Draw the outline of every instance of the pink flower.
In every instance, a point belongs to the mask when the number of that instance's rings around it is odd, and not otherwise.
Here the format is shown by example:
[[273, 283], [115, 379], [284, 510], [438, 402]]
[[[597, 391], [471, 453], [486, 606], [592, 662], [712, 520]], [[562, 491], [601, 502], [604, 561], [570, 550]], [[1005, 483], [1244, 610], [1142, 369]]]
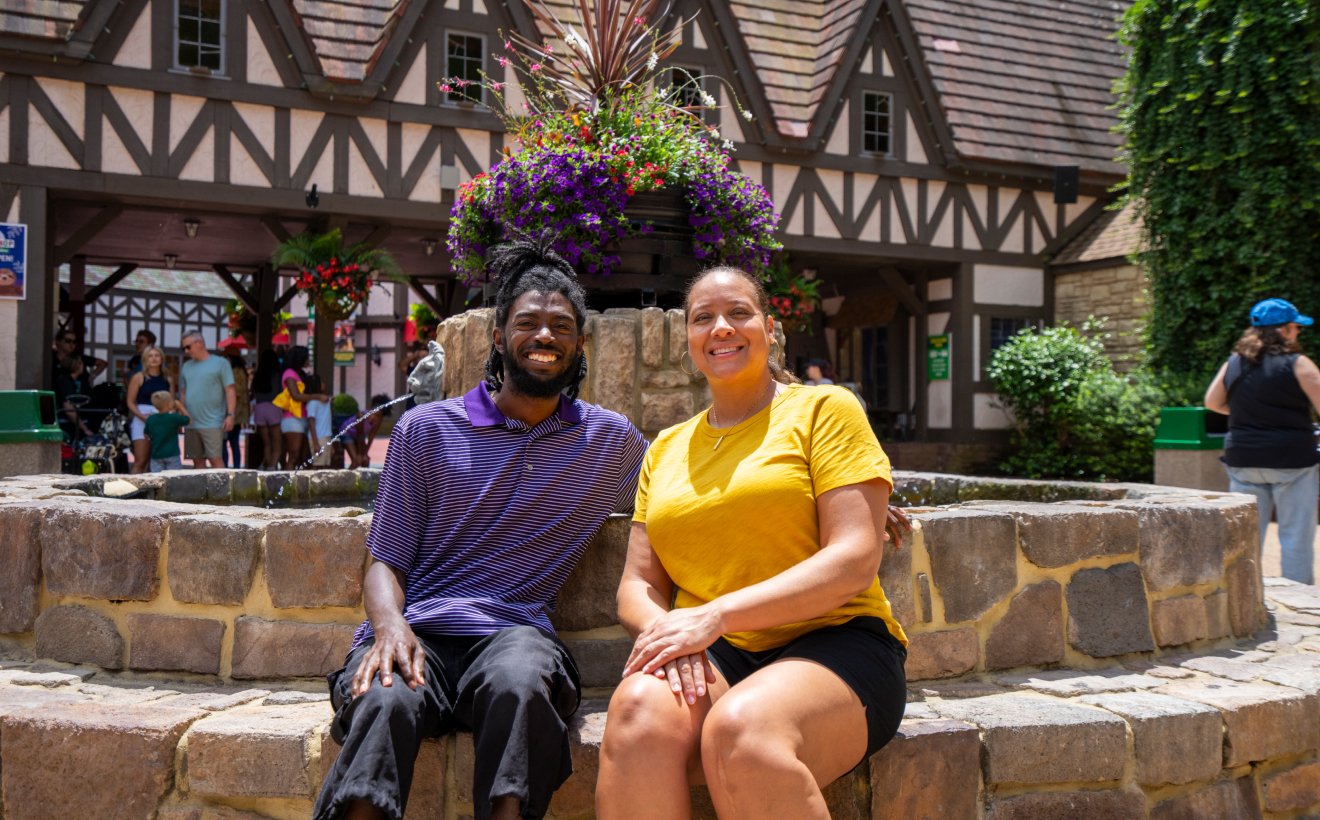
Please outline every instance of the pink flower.
[[506, 57], [499, 55], [495, 58], [501, 67], [507, 67], [510, 61]]
[[539, 72], [542, 67], [540, 63], [532, 63], [529, 69], [532, 72]]
[[501, 82], [491, 82], [491, 86], [492, 90], [498, 92], [502, 90], [505, 84]]
[[439, 90], [443, 93], [451, 93], [453, 89], [450, 85], [446, 83], [439, 84]]

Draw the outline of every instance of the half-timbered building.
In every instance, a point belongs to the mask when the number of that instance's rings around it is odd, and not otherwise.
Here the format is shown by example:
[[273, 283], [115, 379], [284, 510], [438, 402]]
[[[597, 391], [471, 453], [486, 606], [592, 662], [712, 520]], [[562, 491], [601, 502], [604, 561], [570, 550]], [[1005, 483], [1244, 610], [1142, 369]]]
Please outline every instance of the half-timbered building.
[[[454, 282], [443, 246], [448, 214], [458, 184], [496, 163], [505, 137], [478, 88], [441, 92], [438, 81], [451, 76], [505, 78], [495, 55], [506, 31], [536, 32], [521, 0], [9, 0], [0, 14], [0, 221], [28, 226], [26, 299], [0, 304], [0, 387], [38, 387], [46, 381], [49, 339], [62, 315], [83, 326], [89, 293], [101, 299], [137, 267], [167, 267], [219, 279], [253, 308], [268, 313], [293, 298], [266, 262], [275, 243], [308, 227], [342, 227], [350, 241], [368, 240], [393, 252], [413, 282], [371, 309], [400, 323], [408, 300], [425, 299], [443, 314], [463, 308], [468, 293]], [[831, 357], [844, 378], [859, 384], [883, 433], [933, 445], [991, 443], [1006, 423], [983, 372], [993, 346], [1024, 325], [1053, 318], [1048, 260], [1102, 215], [1123, 172], [1116, 160], [1112, 87], [1124, 58], [1113, 38], [1122, 0], [676, 0], [669, 22], [687, 21], [674, 64], [727, 80], [706, 89], [723, 103], [735, 93], [755, 117], [745, 121], [726, 105], [714, 122], [736, 145], [737, 167], [766, 186], [782, 215], [781, 232], [793, 268], [816, 271], [828, 309], [812, 334], [793, 339], [791, 353]], [[84, 282], [88, 264], [113, 269], [97, 286]]]

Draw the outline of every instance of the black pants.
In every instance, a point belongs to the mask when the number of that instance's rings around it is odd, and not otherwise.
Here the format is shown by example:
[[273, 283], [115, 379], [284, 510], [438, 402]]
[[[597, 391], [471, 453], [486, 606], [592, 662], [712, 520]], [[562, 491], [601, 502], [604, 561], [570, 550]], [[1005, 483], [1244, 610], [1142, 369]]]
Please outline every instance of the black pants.
[[577, 709], [580, 699], [580, 677], [566, 648], [554, 636], [531, 626], [509, 628], [485, 637], [420, 637], [426, 653], [426, 685], [413, 691], [395, 671], [391, 687], [381, 686], [378, 675], [365, 694], [351, 699], [352, 677], [370, 644], [351, 651], [342, 670], [328, 676], [335, 714], [331, 737], [343, 747], [318, 796], [313, 816], [319, 820], [338, 818], [350, 800], [365, 799], [397, 819], [403, 816], [412, 782], [415, 760], [423, 738], [440, 736], [458, 727], [473, 730], [475, 752], [473, 797], [477, 819], [490, 817], [494, 797], [513, 796], [520, 800], [523, 818], [540, 818], [546, 813], [552, 793], [573, 773], [566, 721]]

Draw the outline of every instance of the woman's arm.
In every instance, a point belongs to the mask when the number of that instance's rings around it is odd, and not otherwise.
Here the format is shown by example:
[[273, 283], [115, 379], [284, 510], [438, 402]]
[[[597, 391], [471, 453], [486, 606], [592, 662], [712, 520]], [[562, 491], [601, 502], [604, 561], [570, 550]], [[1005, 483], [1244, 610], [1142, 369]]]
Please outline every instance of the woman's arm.
[[145, 421], [145, 415], [141, 414], [137, 408], [137, 395], [143, 383], [144, 379], [142, 370], [133, 374], [126, 389], [126, 403], [129, 411], [134, 418]]
[[1227, 390], [1224, 383], [1224, 379], [1228, 362], [1224, 363], [1218, 371], [1207, 388], [1204, 399], [1204, 406], [1210, 410], [1225, 415], [1229, 414]]
[[651, 546], [644, 523], [634, 521], [631, 525], [628, 543], [626, 560], [616, 598], [620, 623], [635, 638], [658, 618], [669, 611], [674, 589], [673, 584]]
[[1320, 371], [1315, 362], [1303, 355], [1297, 358], [1294, 365], [1294, 373], [1300, 385], [1310, 401], [1314, 410], [1320, 414]]
[[634, 671], [650, 672], [674, 658], [703, 650], [721, 634], [770, 628], [815, 617], [844, 604], [869, 587], [879, 572], [890, 485], [878, 478], [863, 483], [843, 486], [828, 491], [817, 498], [821, 549], [811, 557], [762, 582], [726, 594], [701, 606], [669, 611], [639, 634], [624, 670], [626, 675]]
[[299, 387], [300, 380], [290, 377], [284, 380], [283, 384], [293, 399], [300, 403], [306, 403], [312, 401], [328, 401], [329, 397], [324, 394], [318, 393], [304, 393]]
[[[654, 625], [668, 613], [675, 586], [651, 546], [644, 523], [633, 522], [630, 534], [626, 561], [617, 596], [620, 623], [635, 639], [649, 626]], [[673, 656], [649, 671], [667, 680], [672, 693], [681, 694], [690, 705], [706, 694], [706, 685], [715, 682], [714, 669], [704, 655], [704, 649], [717, 638], [717, 633], [701, 646], [686, 654]], [[624, 669], [624, 676], [631, 674], [636, 669]], [[635, 642], [633, 653], [638, 650]]]

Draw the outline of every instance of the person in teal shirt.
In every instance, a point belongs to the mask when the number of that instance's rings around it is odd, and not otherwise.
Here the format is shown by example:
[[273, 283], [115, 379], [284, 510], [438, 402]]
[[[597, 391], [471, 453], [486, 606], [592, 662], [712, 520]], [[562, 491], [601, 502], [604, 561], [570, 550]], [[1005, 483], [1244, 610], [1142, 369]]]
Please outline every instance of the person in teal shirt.
[[145, 433], [150, 442], [150, 472], [182, 469], [178, 439], [181, 429], [190, 423], [190, 418], [186, 415], [177, 412], [177, 404], [168, 391], [157, 391], [151, 395], [151, 402], [158, 412], [147, 417], [144, 423]]
[[195, 468], [221, 468], [223, 464], [222, 451], [226, 434], [233, 428], [236, 405], [236, 391], [232, 367], [225, 357], [211, 355], [199, 331], [187, 332], [182, 338], [182, 345], [187, 358], [180, 367], [178, 390], [180, 399], [188, 409], [191, 420], [185, 438], [185, 454]]

